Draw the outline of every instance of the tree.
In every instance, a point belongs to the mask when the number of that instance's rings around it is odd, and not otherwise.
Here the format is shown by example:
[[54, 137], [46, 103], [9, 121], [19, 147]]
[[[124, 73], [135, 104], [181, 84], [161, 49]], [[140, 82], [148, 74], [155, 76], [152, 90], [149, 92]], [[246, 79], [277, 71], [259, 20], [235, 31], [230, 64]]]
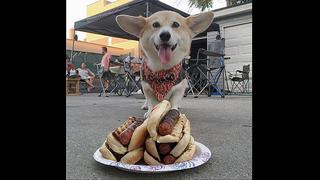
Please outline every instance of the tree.
[[[213, 2], [213, 0], [189, 0], [189, 7], [192, 7], [193, 6], [197, 8], [201, 9], [201, 11], [203, 11], [208, 8], [212, 8]], [[243, 3], [252, 2], [252, 0], [226, 0], [227, 4], [227, 6], [243, 4]]]
[[213, 0], [189, 0], [189, 7], [195, 6], [196, 8], [200, 8], [201, 10], [202, 11], [203, 11], [208, 8], [212, 8], [213, 2]]
[[235, 5], [244, 4], [242, 3], [252, 2], [252, 0], [226, 0], [227, 4], [227, 6]]

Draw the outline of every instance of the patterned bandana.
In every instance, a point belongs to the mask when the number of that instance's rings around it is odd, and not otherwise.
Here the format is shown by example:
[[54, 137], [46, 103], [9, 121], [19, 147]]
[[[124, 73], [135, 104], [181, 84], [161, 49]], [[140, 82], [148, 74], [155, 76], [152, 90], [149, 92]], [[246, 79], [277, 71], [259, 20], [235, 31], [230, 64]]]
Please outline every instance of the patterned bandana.
[[146, 63], [143, 63], [143, 80], [148, 82], [151, 86], [154, 91], [156, 97], [158, 101], [162, 101], [166, 95], [176, 83], [176, 82], [180, 76], [180, 73], [182, 68], [182, 64], [180, 63], [171, 68], [167, 70], [162, 70], [157, 72], [153, 72], [147, 65]]

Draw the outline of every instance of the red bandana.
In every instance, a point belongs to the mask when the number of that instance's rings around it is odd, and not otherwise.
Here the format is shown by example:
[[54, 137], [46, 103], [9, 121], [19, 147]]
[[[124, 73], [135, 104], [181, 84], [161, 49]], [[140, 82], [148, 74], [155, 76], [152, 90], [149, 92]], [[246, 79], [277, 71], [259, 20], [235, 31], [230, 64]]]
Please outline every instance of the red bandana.
[[179, 77], [180, 72], [182, 67], [182, 64], [180, 63], [171, 68], [167, 70], [163, 70], [156, 72], [152, 72], [152, 70], [148, 67], [146, 63], [144, 63], [143, 66], [143, 75], [145, 79], [151, 86], [154, 91], [156, 97], [158, 101], [162, 101], [167, 93], [168, 93], [175, 84], [175, 82]]

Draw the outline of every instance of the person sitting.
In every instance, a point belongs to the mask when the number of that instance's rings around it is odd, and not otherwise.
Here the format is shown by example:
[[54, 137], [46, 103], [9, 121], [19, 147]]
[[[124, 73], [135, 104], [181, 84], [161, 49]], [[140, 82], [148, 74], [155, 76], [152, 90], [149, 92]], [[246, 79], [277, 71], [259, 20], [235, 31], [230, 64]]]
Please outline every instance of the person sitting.
[[67, 55], [66, 60], [66, 74], [67, 78], [76, 78], [80, 77], [79, 74], [78, 70], [76, 70], [74, 64], [73, 65], [70, 61], [70, 59]]
[[80, 68], [77, 69], [80, 76], [81, 80], [86, 82], [89, 86], [87, 90], [88, 90], [89, 93], [94, 87], [95, 89], [94, 83], [93, 85], [95, 77], [95, 76], [93, 72], [88, 68], [87, 67], [85, 63], [82, 63]]

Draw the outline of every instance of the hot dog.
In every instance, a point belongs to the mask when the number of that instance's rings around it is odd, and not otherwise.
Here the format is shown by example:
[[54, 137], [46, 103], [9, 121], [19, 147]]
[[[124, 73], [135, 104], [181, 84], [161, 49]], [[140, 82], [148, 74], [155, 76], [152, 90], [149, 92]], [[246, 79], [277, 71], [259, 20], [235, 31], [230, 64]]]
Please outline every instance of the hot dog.
[[[145, 144], [146, 148], [144, 152], [144, 160], [148, 165], [170, 164], [191, 160], [195, 152], [195, 147], [194, 140], [191, 134], [190, 121], [186, 118], [185, 114], [180, 114], [179, 110], [173, 109], [167, 111], [166, 107], [172, 106], [166, 102], [162, 102], [157, 106], [156, 106], [150, 114], [149, 117], [154, 118], [152, 122], [148, 121], [147, 128], [150, 136], [146, 140]], [[154, 136], [151, 135], [153, 131]], [[159, 125], [156, 124], [159, 123]]]
[[148, 117], [147, 129], [150, 136], [153, 140], [156, 140], [158, 135], [158, 130], [157, 130], [159, 126], [160, 122], [162, 119], [171, 108], [171, 105], [169, 101], [165, 100], [163, 100], [153, 108]]
[[[150, 148], [151, 143], [146, 143], [146, 148], [144, 152], [144, 160], [147, 164], [151, 165], [166, 164], [171, 164], [191, 160], [195, 152], [196, 146], [195, 148], [194, 140], [192, 136], [191, 135], [189, 140], [185, 139], [187, 138], [181, 139], [182, 143], [163, 143], [157, 144], [159, 151], [155, 148]], [[172, 148], [176, 149], [180, 149], [179, 150], [175, 152], [179, 152], [179, 154], [175, 153], [173, 153], [173, 149]], [[151, 137], [147, 138], [148, 141], [152, 141]], [[156, 158], [161, 154], [160, 159]], [[183, 146], [186, 142], [188, 146]], [[171, 151], [167, 152], [170, 147]]]
[[132, 136], [135, 129], [143, 123], [144, 119], [141, 118], [129, 117], [129, 119], [123, 124], [113, 132], [113, 135], [119, 140], [121, 144], [125, 146], [129, 144], [130, 141]]
[[[125, 137], [121, 137], [121, 135], [130, 125], [134, 123], [136, 119], [133, 117], [129, 117], [127, 121], [126, 121], [120, 126], [115, 130], [112, 133], [113, 136], [118, 140], [119, 140], [122, 145], [125, 145], [126, 138], [124, 141], [123, 138]], [[129, 135], [125, 136], [128, 138], [127, 136]]]
[[163, 163], [166, 164], [173, 164], [176, 160], [176, 159], [173, 155], [170, 154], [166, 155], [163, 159]]
[[116, 136], [117, 138], [121, 143], [121, 144], [125, 146], [128, 145], [132, 136], [134, 129], [130, 128], [127, 128], [126, 130], [122, 132], [119, 136]]
[[143, 158], [144, 146], [145, 139], [147, 135], [147, 122], [142, 118], [129, 117], [127, 121], [126, 121], [112, 132], [113, 133], [108, 134], [105, 142], [99, 150], [103, 157], [110, 160], [124, 162], [122, 163], [134, 164]]
[[168, 101], [163, 101], [153, 109], [147, 120], [141, 118], [129, 117], [127, 121], [126, 121], [112, 132], [108, 134], [106, 139], [102, 146], [98, 149], [103, 157], [110, 160], [130, 164], [135, 164], [143, 158], [146, 163], [150, 165], [170, 164], [187, 161], [192, 159], [196, 148], [193, 137], [191, 135], [190, 121], [186, 118], [185, 114], [180, 114], [180, 112], [176, 110], [168, 110], [171, 106]]
[[135, 129], [143, 123], [143, 120], [135, 119], [135, 122], [134, 122], [126, 129], [121, 133], [119, 134], [121, 135], [117, 135], [115, 132], [117, 138], [121, 143], [121, 144], [125, 146], [129, 144], [130, 141], [132, 136]]
[[160, 135], [164, 136], [170, 134], [171, 134], [172, 131], [174, 126], [179, 118], [180, 114], [180, 112], [179, 111], [175, 109], [172, 109], [168, 111], [168, 112], [164, 117], [162, 121], [160, 122], [158, 130]]
[[159, 153], [162, 155], [168, 154], [172, 149], [172, 147], [170, 143], [160, 143], [162, 144], [158, 144]]

